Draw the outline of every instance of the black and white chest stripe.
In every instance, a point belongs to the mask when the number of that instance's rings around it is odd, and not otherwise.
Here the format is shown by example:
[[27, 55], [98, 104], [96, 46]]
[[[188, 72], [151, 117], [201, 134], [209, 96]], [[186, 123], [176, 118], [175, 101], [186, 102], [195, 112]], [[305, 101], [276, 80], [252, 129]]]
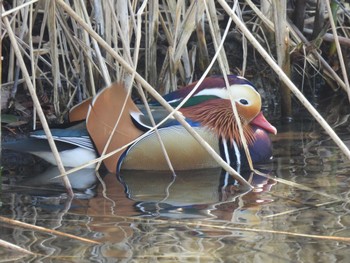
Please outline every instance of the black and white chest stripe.
[[[241, 165], [242, 161], [241, 157], [242, 157], [236, 142], [233, 142], [232, 144], [225, 139], [224, 138], [220, 138], [219, 143], [220, 154], [223, 159], [233, 168], [239, 173], [241, 173]], [[221, 187], [225, 188], [227, 186], [232, 183], [232, 178], [226, 171], [223, 175], [221, 181], [222, 179]], [[238, 184], [237, 183], [236, 179], [234, 184]]]
[[234, 141], [232, 144], [225, 139], [221, 138], [220, 137], [219, 144], [220, 154], [223, 159], [233, 168], [234, 168], [239, 174], [241, 170], [242, 158], [241, 153], [237, 144]]

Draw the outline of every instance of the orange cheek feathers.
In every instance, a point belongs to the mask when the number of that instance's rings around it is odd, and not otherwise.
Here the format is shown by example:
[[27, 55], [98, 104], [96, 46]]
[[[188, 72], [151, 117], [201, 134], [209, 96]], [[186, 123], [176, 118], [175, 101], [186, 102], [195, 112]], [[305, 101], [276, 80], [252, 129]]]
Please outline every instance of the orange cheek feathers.
[[253, 120], [259, 113], [261, 108], [261, 104], [259, 103], [249, 106], [243, 106], [240, 104], [236, 102], [236, 104], [237, 110], [242, 119], [245, 123], [246, 124]]

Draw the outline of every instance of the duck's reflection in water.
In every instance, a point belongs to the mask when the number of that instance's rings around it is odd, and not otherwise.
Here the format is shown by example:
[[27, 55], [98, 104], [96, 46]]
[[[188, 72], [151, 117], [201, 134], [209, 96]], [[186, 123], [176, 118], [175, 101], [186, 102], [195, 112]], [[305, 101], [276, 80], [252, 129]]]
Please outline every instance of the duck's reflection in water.
[[[232, 217], [230, 221], [235, 218], [242, 222], [242, 216], [234, 216], [232, 213], [237, 209], [242, 212], [270, 201], [262, 196], [264, 192], [269, 190], [275, 181], [254, 173], [248, 172], [241, 174], [248, 179], [255, 188], [252, 190], [243, 190], [230, 175], [221, 169], [211, 169], [177, 172], [175, 177], [170, 173], [155, 171], [124, 171], [119, 175], [119, 179], [124, 185], [127, 198], [134, 201], [135, 210], [140, 212], [142, 216], [146, 216], [162, 218], [182, 219], [187, 218], [218, 218], [228, 220], [227, 215], [230, 208]], [[220, 213], [222, 209], [226, 213]]]

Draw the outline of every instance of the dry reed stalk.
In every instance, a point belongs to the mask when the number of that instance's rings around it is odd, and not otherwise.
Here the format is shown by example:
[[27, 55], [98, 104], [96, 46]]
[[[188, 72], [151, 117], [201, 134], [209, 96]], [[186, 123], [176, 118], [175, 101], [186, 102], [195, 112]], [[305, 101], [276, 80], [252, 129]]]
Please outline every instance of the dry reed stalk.
[[15, 6], [11, 9], [6, 11], [4, 10], [1, 14], [1, 16], [2, 18], [9, 15], [22, 9], [23, 8], [33, 4], [39, 1], [40, 0], [31, 0], [19, 5], [16, 4], [16, 0], [14, 0], [13, 6]]
[[[206, 9], [206, 13], [209, 23], [210, 29], [210, 33], [212, 34], [213, 42], [216, 49], [218, 45], [221, 41], [221, 36], [220, 27], [218, 22], [218, 18], [216, 13], [216, 9], [214, 0], [209, 0], [207, 4], [203, 1], [205, 5]], [[224, 75], [226, 75], [230, 73], [230, 69], [224, 47], [223, 46], [219, 52], [218, 60], [223, 74]]]
[[[246, 66], [247, 68], [248, 52], [248, 42], [246, 38], [245, 38], [243, 34], [241, 34], [242, 38], [242, 46], [243, 52], [242, 57], [243, 61], [242, 66], [240, 70], [240, 74], [243, 76], [245, 76]], [[235, 8], [236, 11], [238, 15], [243, 22], [242, 11], [240, 8], [240, 6], [237, 1], [236, 3], [235, 1], [235, 6], [237, 3], [237, 8]]]
[[[10, 49], [10, 51], [8, 55], [9, 57], [9, 63], [8, 67], [9, 69], [7, 73], [7, 80], [14, 83], [13, 87], [15, 85], [14, 72], [16, 61], [14, 50], [15, 49]], [[14, 29], [14, 25], [12, 23], [12, 30]], [[15, 17], [14, 15], [13, 19]], [[3, 31], [6, 32], [6, 30]], [[4, 17], [6, 17], [5, 15]]]
[[338, 57], [340, 64], [343, 77], [346, 87], [346, 93], [347, 91], [349, 102], [350, 100], [350, 89], [347, 70], [345, 65], [343, 57], [341, 48], [339, 42], [338, 35], [334, 21], [333, 17], [332, 12], [329, 1], [325, 1], [329, 16], [329, 19], [331, 26], [335, 42], [338, 55]]
[[[18, 88], [18, 81], [20, 73], [20, 69], [18, 63], [15, 64], [14, 77], [14, 85], [11, 92], [11, 98], [14, 98], [16, 95]], [[27, 25], [26, 23], [22, 23], [19, 27], [15, 28], [15, 27], [13, 28], [17, 30], [18, 39], [23, 40], [25, 33], [27, 29]], [[27, 5], [23, 7], [25, 10], [22, 9], [18, 10], [18, 16], [23, 17], [23, 21], [27, 21], [28, 17], [28, 7]]]
[[166, 39], [169, 45], [169, 46], [166, 51], [166, 53], [162, 67], [158, 76], [158, 84], [161, 89], [162, 93], [169, 93], [170, 89], [169, 84], [169, 74], [167, 74], [169, 69], [172, 65], [172, 63], [170, 59], [172, 56], [170, 55], [172, 47], [174, 46], [173, 35], [171, 30], [168, 30], [171, 28], [171, 24], [169, 24], [173, 21], [170, 19], [170, 14], [174, 14], [172, 12], [164, 11], [164, 18], [161, 12], [159, 13], [159, 17], [161, 28], [163, 31]]
[[[13, 31], [12, 30], [9, 20], [5, 17], [2, 19], [10, 39], [14, 52], [16, 55], [18, 64], [21, 69], [23, 74], [31, 96], [34, 104], [37, 109], [38, 116], [43, 126], [44, 131], [47, 136], [49, 144], [54, 156], [61, 174], [65, 175], [65, 170], [63, 165], [59, 154], [51, 133], [50, 129], [47, 123], [46, 119], [35, 91], [25, 64]], [[68, 195], [72, 197], [74, 194], [71, 185], [67, 176], [63, 176], [63, 182], [67, 191]], [[2, 10], [4, 10], [2, 3], [1, 5]]]
[[[178, 44], [180, 36], [179, 29], [181, 26], [181, 17], [184, 16], [184, 2], [178, 1], [175, 6], [171, 4], [169, 10], [170, 14], [174, 14], [171, 20], [169, 19], [166, 21], [172, 21], [172, 24], [168, 25], [173, 29], [173, 33], [170, 35], [171, 39], [169, 42], [168, 52], [169, 64], [165, 79], [167, 79], [168, 87], [165, 88], [167, 92], [175, 90], [177, 87], [176, 70], [182, 65], [176, 65], [175, 54]], [[170, 0], [167, 4], [169, 5]]]
[[[36, 73], [35, 64], [34, 51], [32, 35], [33, 29], [33, 5], [30, 5], [29, 18], [29, 34], [28, 32], [29, 37], [28, 42], [29, 40], [29, 47], [30, 59], [31, 63], [30, 64], [32, 75], [32, 81], [34, 90], [36, 90]], [[37, 128], [36, 127], [36, 118], [37, 116], [35, 107], [33, 107], [33, 129]]]
[[[80, 41], [80, 37], [82, 42], [81, 46], [85, 45], [85, 48], [82, 48], [80, 53], [78, 51], [79, 59], [75, 57], [75, 61], [79, 61], [79, 65], [76, 66], [77, 70], [75, 70], [72, 66], [71, 69], [74, 75], [79, 76], [79, 83], [83, 87], [90, 86], [90, 94], [95, 97], [96, 93], [95, 81], [93, 71], [95, 66], [93, 60], [92, 49], [90, 48], [91, 44], [88, 34], [84, 31], [85, 32], [79, 32], [78, 36]], [[76, 8], [76, 12], [83, 17], [85, 12], [81, 9], [84, 9], [84, 2], [75, 0], [74, 2]], [[88, 96], [88, 94], [84, 94], [79, 96], [79, 101], [81, 101]], [[87, 76], [89, 77], [84, 77], [85, 68], [84, 65], [86, 65], [87, 69]], [[70, 102], [74, 97], [72, 93]], [[71, 35], [68, 32], [67, 35]], [[78, 29], [75, 30], [78, 31]]]
[[51, 70], [53, 78], [53, 103], [56, 114], [58, 115], [60, 114], [59, 95], [60, 91], [62, 91], [62, 87], [59, 73], [60, 71], [59, 62], [58, 60], [59, 56], [57, 36], [57, 28], [58, 24], [56, 22], [56, 6], [54, 0], [49, 0], [50, 4], [46, 6], [48, 6], [48, 10], [46, 10], [48, 14], [48, 25], [50, 44], [50, 54], [52, 65], [52, 70]]
[[[100, 69], [105, 83], [105, 85], [110, 85], [112, 81], [105, 61], [102, 55], [100, 48], [97, 43], [94, 39], [92, 39], [92, 43], [94, 48], [95, 54], [95, 55], [97, 58]], [[91, 27], [91, 23], [86, 9], [85, 2], [83, 1], [81, 1], [81, 5], [83, 12], [84, 16], [84, 21], [86, 21]], [[96, 91], [93, 91], [93, 93], [96, 93]]]
[[[187, 10], [184, 16], [183, 20], [177, 29], [176, 36], [175, 41], [176, 39], [175, 51], [174, 49], [173, 59], [175, 67], [175, 70], [177, 70], [180, 62], [180, 60], [183, 55], [187, 50], [187, 44], [191, 35], [195, 29], [196, 25], [197, 18], [202, 16], [205, 8], [204, 2], [200, 1], [193, 1]], [[176, 74], [176, 71], [171, 73]]]
[[[114, 5], [111, 4], [111, 1], [102, 1], [94, 0], [94, 6], [97, 5], [101, 5], [102, 11], [102, 16], [101, 21], [103, 18], [104, 28], [104, 38], [107, 43], [111, 46], [114, 41], [113, 39], [117, 37], [117, 35], [113, 33], [117, 30], [115, 30], [115, 25], [113, 21], [113, 15], [115, 15]], [[112, 57], [108, 54], [106, 54], [105, 57], [107, 63], [112, 63]], [[116, 68], [115, 71], [119, 71]], [[116, 76], [111, 75], [114, 77]]]
[[[146, 30], [145, 43], [146, 48], [145, 53], [146, 51], [145, 60], [145, 69], [146, 67], [145, 74], [146, 78], [153, 87], [158, 87], [157, 64], [157, 51], [158, 47], [157, 46], [158, 34], [159, 14], [158, 16], [159, 9], [159, 5], [158, 0], [149, 0], [149, 6], [147, 15], [148, 19], [145, 21], [146, 25]], [[139, 25], [141, 21], [138, 21]]]
[[22, 253], [27, 254], [34, 255], [36, 254], [30, 251], [13, 244], [1, 239], [0, 240], [0, 246], [6, 248], [6, 249], [10, 249], [17, 252], [18, 253]]
[[[93, 0], [94, 14], [94, 16], [96, 24], [96, 30], [101, 36], [105, 36], [105, 24], [103, 10], [103, 1], [95, 0]], [[81, 1], [81, 4], [85, 4], [84, 1]]]
[[[122, 40], [123, 48], [121, 49], [123, 56], [123, 58], [130, 61], [131, 63], [131, 55], [129, 46], [130, 47], [131, 46], [130, 41], [131, 31], [130, 33], [129, 14], [128, 6], [125, 1], [117, 0], [116, 3], [116, 8], [117, 12], [116, 13], [116, 17], [118, 22], [119, 28], [118, 28], [120, 37], [121, 36], [123, 36], [123, 42]], [[126, 80], [125, 80], [127, 88], [131, 86], [131, 83]]]
[[198, 46], [196, 49], [195, 46], [191, 52], [190, 50], [190, 54], [191, 60], [190, 58], [191, 66], [191, 71], [192, 73], [191, 78], [189, 82], [192, 82], [193, 73], [195, 68], [195, 66], [194, 68], [197, 50], [198, 47], [198, 66], [201, 71], [206, 71], [204, 70], [208, 67], [209, 61], [209, 54], [207, 46], [207, 43], [205, 35], [205, 26], [204, 19], [205, 21], [205, 16], [203, 15], [201, 19], [198, 23], [196, 27], [196, 34], [198, 41]]
[[[39, 66], [37, 67], [39, 59], [41, 62], [42, 60], [41, 59], [45, 54], [49, 54], [49, 48], [44, 48], [43, 45], [44, 39], [43, 41], [45, 30], [45, 26], [47, 22], [48, 12], [44, 12], [43, 15], [43, 20], [40, 28], [39, 39], [37, 40], [38, 48], [34, 52], [36, 56], [34, 64], [36, 68], [36, 71], [38, 71], [41, 73], [40, 76], [44, 76], [49, 82], [51, 86], [53, 85], [51, 82], [42, 71]], [[49, 1], [46, 1], [44, 5], [44, 10], [48, 10]], [[45, 60], [44, 64], [50, 67], [51, 67], [51, 64], [46, 60]], [[37, 78], [40, 87], [41, 82], [40, 78]], [[39, 3], [37, 7], [37, 11], [39, 8]], [[23, 43], [22, 46], [24, 46]]]
[[0, 216], [0, 222], [19, 227], [36, 231], [40, 231], [40, 232], [52, 234], [64, 237], [70, 238], [84, 242], [86, 242], [92, 244], [100, 244], [100, 242], [89, 239], [83, 238], [73, 235], [69, 234], [59, 231], [43, 227], [37, 226], [19, 221]]
[[[290, 58], [289, 49], [290, 48], [289, 33], [287, 27], [287, 0], [282, 0], [280, 1], [274, 1], [272, 2], [274, 18], [276, 47], [277, 59], [279, 67], [284, 71], [286, 75], [290, 78], [291, 74]], [[291, 92], [289, 88], [282, 82], [280, 86], [281, 102], [281, 111], [282, 117], [291, 118], [292, 114], [292, 107]]]
[[168, 47], [166, 57], [159, 75], [159, 85], [163, 90], [165, 94], [176, 89], [178, 85], [177, 76], [181, 78], [183, 83], [187, 83], [192, 79], [193, 73], [193, 53], [190, 49], [189, 51], [187, 45], [190, 37], [194, 31], [203, 15], [203, 2], [192, 2], [190, 6], [186, 9], [185, 2], [181, 1], [173, 2], [167, 0], [167, 4], [163, 4], [163, 12], [159, 14], [160, 22], [169, 46]]

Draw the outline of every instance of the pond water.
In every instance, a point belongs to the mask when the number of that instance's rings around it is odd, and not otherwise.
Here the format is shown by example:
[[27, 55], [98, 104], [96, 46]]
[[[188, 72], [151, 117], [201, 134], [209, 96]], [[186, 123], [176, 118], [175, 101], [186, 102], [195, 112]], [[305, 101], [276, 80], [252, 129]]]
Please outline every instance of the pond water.
[[[350, 262], [350, 234], [349, 177], [350, 163], [324, 132], [304, 111], [291, 125], [272, 121], [280, 131], [274, 138], [274, 158], [272, 163], [257, 168], [269, 177], [256, 174], [244, 174], [256, 188], [252, 191], [244, 191], [219, 169], [180, 172], [175, 177], [165, 172], [124, 172], [118, 177], [111, 174], [101, 174], [105, 185], [98, 183], [93, 170], [85, 170], [72, 176], [72, 183], [78, 198], [71, 200], [67, 199], [58, 179], [51, 179], [59, 172], [50, 166], [43, 174], [21, 176], [14, 174], [3, 175], [2, 182], [0, 216], [47, 228], [95, 241], [91, 243], [55, 233], [48, 233], [0, 221], [0, 238], [36, 254], [30, 255], [0, 247], [1, 262]], [[333, 113], [334, 107], [325, 109], [327, 117], [343, 140], [350, 145], [348, 116], [346, 112], [339, 118]]]

